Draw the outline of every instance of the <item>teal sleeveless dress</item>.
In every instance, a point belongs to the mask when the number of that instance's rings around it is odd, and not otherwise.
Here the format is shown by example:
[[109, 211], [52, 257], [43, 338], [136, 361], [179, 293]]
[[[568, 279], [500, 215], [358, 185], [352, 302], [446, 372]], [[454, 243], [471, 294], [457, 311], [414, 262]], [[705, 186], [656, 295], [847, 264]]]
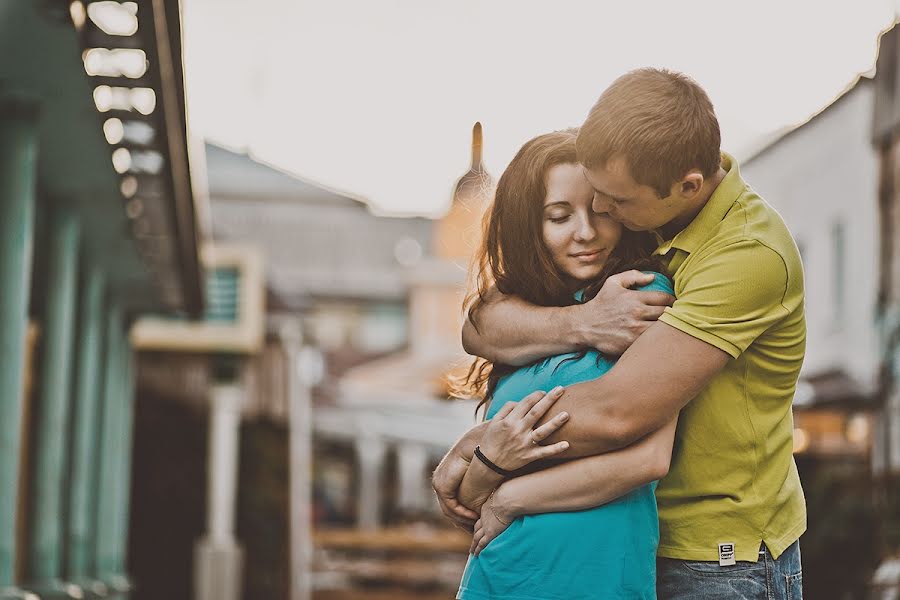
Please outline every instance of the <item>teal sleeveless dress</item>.
[[[656, 600], [656, 549], [660, 539], [654, 481], [600, 507], [579, 511], [527, 515], [515, 519], [506, 530], [488, 544], [478, 556], [470, 555], [456, 598], [460, 600]], [[558, 355], [519, 369], [499, 381], [486, 417], [491, 419], [506, 402], [518, 401], [535, 390], [549, 390], [558, 385], [566, 386], [598, 378], [611, 369], [615, 362], [594, 351], [588, 351], [583, 358], [567, 361], [578, 354]], [[663, 275], [655, 273], [655, 281], [641, 289], [673, 293], [671, 282]]]

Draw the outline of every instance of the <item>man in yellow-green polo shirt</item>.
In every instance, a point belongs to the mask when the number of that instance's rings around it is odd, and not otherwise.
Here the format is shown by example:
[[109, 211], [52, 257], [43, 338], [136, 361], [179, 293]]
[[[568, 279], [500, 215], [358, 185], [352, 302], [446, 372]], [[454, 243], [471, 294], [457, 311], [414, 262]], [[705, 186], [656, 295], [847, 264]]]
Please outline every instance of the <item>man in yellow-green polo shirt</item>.
[[[548, 423], [564, 411], [569, 421], [541, 444], [569, 441], [566, 458], [616, 452], [646, 437], [681, 411], [670, 468], [657, 490], [660, 524], [657, 575], [658, 598], [801, 598], [800, 536], [806, 529], [805, 502], [792, 452], [792, 401], [805, 349], [802, 266], [796, 246], [781, 217], [742, 180], [736, 160], [720, 151], [719, 125], [708, 96], [693, 80], [679, 73], [643, 68], [620, 77], [603, 93], [580, 130], [576, 148], [587, 180], [595, 189], [593, 210], [607, 213], [629, 230], [653, 232], [659, 244], [657, 251], [675, 282], [676, 300], [669, 306], [627, 288], [647, 282], [640, 272], [611, 277], [594, 300], [575, 307], [538, 307], [498, 294], [478, 311], [477, 326], [467, 322], [462, 338], [468, 351], [501, 363], [520, 366], [538, 358], [588, 347], [622, 355], [615, 367], [602, 378], [569, 387], [540, 423]], [[468, 459], [484, 428], [479, 425], [458, 442], [435, 472], [434, 486], [445, 513], [459, 523], [471, 516], [454, 500], [462, 463]], [[494, 508], [503, 513], [501, 486], [494, 497]]]
[[780, 217], [742, 181], [735, 159], [723, 154], [722, 167], [726, 174], [707, 203], [690, 224], [669, 240], [661, 239], [656, 253], [668, 258], [668, 272], [673, 276], [677, 300], [658, 320], [723, 352], [732, 358], [682, 410], [677, 457], [657, 491], [662, 537], [658, 552], [661, 557], [702, 561], [717, 560], [718, 543], [731, 543], [737, 561], [755, 561], [762, 541], [776, 559], [805, 531], [805, 504], [792, 452], [791, 404], [805, 348], [802, 269], [796, 246]]

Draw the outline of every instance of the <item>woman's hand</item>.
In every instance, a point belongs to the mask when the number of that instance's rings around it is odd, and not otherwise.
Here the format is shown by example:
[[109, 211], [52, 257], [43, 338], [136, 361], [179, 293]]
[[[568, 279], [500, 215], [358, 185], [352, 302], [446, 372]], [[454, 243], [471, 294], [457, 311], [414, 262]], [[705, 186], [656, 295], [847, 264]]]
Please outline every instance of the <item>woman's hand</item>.
[[506, 471], [514, 471], [536, 460], [550, 458], [565, 451], [570, 446], [566, 440], [547, 446], [540, 446], [541, 442], [567, 422], [569, 415], [564, 411], [537, 429], [532, 428], [562, 395], [564, 388], [558, 387], [547, 393], [537, 391], [527, 396], [518, 403], [510, 402], [504, 405], [490, 421], [480, 443], [481, 452], [492, 462]]
[[473, 539], [470, 548], [470, 553], [477, 556], [489, 543], [507, 529], [516, 516], [508, 512], [499, 505], [493, 502], [495, 493], [482, 505], [480, 518], [476, 522], [474, 528]]

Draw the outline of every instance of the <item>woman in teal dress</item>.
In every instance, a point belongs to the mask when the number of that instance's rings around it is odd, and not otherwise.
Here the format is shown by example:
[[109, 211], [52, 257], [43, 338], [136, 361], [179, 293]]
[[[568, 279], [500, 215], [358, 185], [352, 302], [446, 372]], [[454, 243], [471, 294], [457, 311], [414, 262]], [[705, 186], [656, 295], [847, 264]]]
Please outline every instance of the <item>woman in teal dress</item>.
[[[613, 366], [615, 358], [588, 351], [545, 358], [521, 369], [477, 360], [462, 390], [481, 395], [487, 407], [485, 418], [491, 422], [461, 485], [459, 501], [481, 515], [475, 525], [472, 549], [456, 598], [464, 600], [504, 600], [655, 599], [655, 573], [658, 521], [654, 493], [656, 480], [666, 473], [671, 458], [675, 421], [630, 447], [606, 454], [555, 463], [545, 460], [526, 464], [532, 456], [550, 457], [568, 447], [564, 441], [545, 448], [536, 444], [565, 422], [565, 412], [546, 425], [531, 429], [558, 396], [556, 388], [600, 377]], [[606, 214], [592, 211], [593, 191], [575, 158], [575, 130], [540, 135], [524, 145], [500, 179], [486, 223], [485, 238], [476, 262], [478, 288], [468, 301], [470, 317], [492, 293], [510, 294], [539, 305], [564, 306], [591, 300], [609, 276], [637, 268], [656, 276], [644, 289], [673, 293], [672, 286], [651, 257], [652, 242], [645, 234], [629, 232]], [[508, 472], [507, 476], [497, 487], [497, 472]]]

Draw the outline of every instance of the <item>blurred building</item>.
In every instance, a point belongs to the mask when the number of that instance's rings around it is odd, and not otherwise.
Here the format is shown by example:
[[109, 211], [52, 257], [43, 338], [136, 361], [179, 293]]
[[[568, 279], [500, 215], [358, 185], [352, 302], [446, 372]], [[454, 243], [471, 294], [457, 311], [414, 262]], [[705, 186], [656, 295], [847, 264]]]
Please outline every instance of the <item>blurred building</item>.
[[482, 140], [481, 124], [475, 124], [471, 169], [458, 182], [447, 214], [433, 224], [434, 235], [424, 255], [406, 268], [410, 321], [408, 345], [404, 350], [351, 369], [341, 378], [336, 408], [318, 411], [316, 417], [319, 430], [354, 441], [361, 470], [358, 498], [357, 523], [360, 528], [372, 530], [384, 524], [378, 480], [388, 454], [396, 454], [398, 480], [396, 501], [399, 509], [410, 515], [420, 515], [436, 508], [429, 485], [431, 471], [447, 450], [475, 421], [472, 403], [449, 400], [448, 379], [466, 372], [471, 360], [462, 349], [461, 334], [468, 263], [480, 239], [481, 218], [490, 196], [492, 183], [481, 162]]
[[[409, 322], [407, 269], [423, 260], [432, 236], [432, 222], [426, 219], [380, 217], [372, 214], [364, 203], [277, 170], [247, 156], [207, 144], [207, 152], [214, 238], [223, 242], [249, 243], [261, 249], [267, 260], [265, 273], [269, 338], [277, 347], [280, 323], [294, 320], [302, 332], [303, 343], [321, 353], [326, 371], [314, 394], [317, 405], [334, 405], [337, 395], [337, 381], [351, 367], [407, 346]], [[245, 408], [245, 415], [268, 417], [286, 423], [289, 403], [285, 395], [261, 390]], [[267, 369], [278, 361], [274, 358], [249, 375], [262, 387], [273, 377]]]
[[[458, 582], [464, 539], [445, 528], [430, 491], [430, 471], [448, 448], [475, 420], [473, 403], [447, 401], [446, 377], [450, 365], [466, 360], [460, 344], [461, 306], [467, 262], [483, 208], [483, 194], [462, 194], [444, 221], [376, 216], [363, 202], [280, 171], [246, 155], [207, 144], [212, 230], [217, 243], [250, 244], [264, 252], [267, 297], [266, 340], [262, 353], [245, 366], [244, 439], [263, 423], [271, 423], [286, 432], [265, 443], [291, 447], [283, 457], [293, 480], [303, 468], [304, 452], [312, 456], [311, 489], [280, 484], [283, 493], [310, 494], [316, 552], [290, 565], [291, 572], [314, 568], [314, 578], [301, 584], [300, 598], [314, 586], [321, 597], [370, 584], [428, 586]], [[295, 523], [304, 517], [293, 512], [302, 503], [292, 497], [273, 509], [272, 520]], [[295, 531], [292, 523], [292, 554], [310, 532]], [[448, 552], [457, 560], [443, 561]], [[422, 552], [439, 559], [415, 556]], [[404, 526], [418, 521], [416, 530]], [[277, 585], [265, 591], [279, 593]]]
[[[753, 186], [781, 212], [795, 236], [804, 261], [808, 326], [807, 354], [795, 402], [795, 445], [809, 505], [810, 530], [804, 538], [804, 569], [814, 563], [818, 576], [806, 580], [819, 587], [814, 592], [863, 597], [862, 584], [839, 581], [837, 573], [853, 572], [858, 583], [870, 578], [872, 598], [895, 598], [900, 590], [897, 561], [900, 544], [900, 486], [897, 475], [900, 471], [900, 276], [900, 198], [898, 181], [897, 142], [900, 129], [900, 32], [895, 28], [882, 35], [875, 79], [863, 76], [831, 104], [805, 124], [785, 134], [745, 163], [744, 173]], [[842, 560], [839, 570], [830, 553], [837, 546], [848, 549], [853, 561]], [[867, 458], [864, 473], [849, 460], [860, 457]], [[818, 469], [801, 456], [818, 458]]]
[[900, 178], [898, 174], [898, 145], [900, 130], [900, 30], [895, 27], [881, 37], [875, 82], [875, 110], [871, 128], [872, 142], [878, 153], [878, 198], [880, 233], [878, 260], [879, 282], [877, 300], [880, 350], [879, 415], [873, 459], [873, 467], [879, 481], [880, 522], [884, 546], [894, 557], [886, 556], [873, 578], [877, 598], [896, 598], [900, 593], [900, 501], [900, 394], [900, 242]]
[[[244, 552], [235, 534], [241, 415], [251, 396], [244, 372], [251, 358], [262, 349], [264, 330], [263, 260], [258, 250], [252, 246], [205, 243], [201, 253], [207, 304], [201, 318], [191, 319], [144, 316], [131, 327], [131, 340], [138, 353], [138, 406], [135, 437], [136, 465], [146, 477], [135, 482], [134, 537], [136, 572], [146, 582], [137, 589], [141, 599], [165, 595], [172, 598], [193, 592], [194, 600], [236, 600], [242, 596]], [[184, 490], [170, 490], [169, 498], [147, 502], [155, 480], [179, 470], [196, 458], [205, 458], [206, 475], [206, 485], [194, 488], [205, 492], [205, 519], [195, 518], [185, 529], [177, 519], [182, 509], [166, 510], [165, 500], [176, 499]], [[201, 452], [175, 452], [157, 461], [147, 461], [148, 446], [158, 446], [158, 437], [167, 433], [156, 416], [164, 402], [173, 400], [187, 405], [205, 418], [198, 420], [204, 431], [195, 433], [193, 437], [207, 442]], [[193, 586], [179, 585], [177, 571], [165, 563], [174, 555], [154, 553], [151, 548], [168, 545], [182, 549], [195, 548], [189, 561], [182, 560], [183, 569], [193, 564]], [[160, 539], [156, 536], [170, 528], [195, 532], [195, 539]], [[176, 427], [191, 421], [190, 414], [181, 414]], [[172, 448], [179, 448], [171, 437], [167, 440]]]
[[[800, 542], [803, 549], [805, 595], [818, 598], [863, 598], [879, 556], [871, 464], [879, 452], [874, 433], [879, 424], [880, 342], [878, 298], [880, 279], [878, 260], [882, 235], [879, 205], [879, 153], [871, 143], [870, 130], [875, 108], [875, 83], [864, 75], [806, 123], [783, 133], [741, 166], [748, 183], [778, 210], [794, 235], [804, 266], [807, 337], [806, 354], [793, 405], [795, 457], [805, 494], [809, 527]], [[846, 550], [839, 559], [834, 553], [836, 546]]]
[[205, 300], [198, 248], [203, 233], [196, 216], [204, 211], [202, 195], [195, 195], [184, 107], [178, 3], [172, 0], [149, 2], [37, 2], [11, 0], [0, 6], [0, 284], [3, 290], [0, 305], [0, 421], [0, 598], [127, 598], [132, 587], [129, 539], [134, 373], [129, 328], [138, 316], [150, 313], [196, 317], [203, 312]]
[[[235, 586], [248, 597], [283, 597], [296, 585], [302, 598], [309, 594], [309, 519], [327, 512], [338, 520], [353, 520], [352, 488], [342, 487], [338, 496], [344, 503], [322, 512], [322, 500], [347, 468], [354, 469], [353, 443], [325, 438], [314, 480], [326, 483], [310, 487], [312, 406], [335, 404], [337, 378], [349, 367], [405, 346], [408, 328], [406, 266], [420, 260], [431, 238], [431, 220], [375, 217], [363, 203], [278, 171], [246, 156], [209, 144], [206, 155], [214, 244], [203, 250], [209, 301], [203, 323], [143, 319], [134, 334], [140, 348], [138, 445], [140, 466], [149, 476], [142, 482], [138, 527], [144, 579], [159, 582], [170, 573], [170, 588], [154, 588], [153, 593], [182, 598], [194, 577], [199, 597], [232, 598]], [[167, 485], [153, 482], [202, 480], [205, 472], [209, 489], [204, 498], [203, 486]], [[141, 549], [164, 544], [173, 547], [173, 552], [151, 558]], [[161, 430], [168, 434], [167, 446], [156, 446], [150, 436]], [[334, 444], [350, 461], [332, 460]], [[217, 549], [210, 554], [203, 542], [219, 539]], [[193, 557], [183, 551], [200, 539]], [[201, 582], [220, 582], [219, 593]], [[207, 445], [207, 461], [195, 451]], [[255, 298], [256, 285], [266, 298]], [[230, 580], [231, 592], [220, 587]], [[169, 463], [182, 457], [174, 470]]]
[[807, 340], [806, 355], [794, 402], [795, 451], [818, 456], [855, 456], [867, 460], [871, 444], [871, 424], [878, 382], [879, 348], [877, 314], [879, 231], [878, 194], [878, 154], [872, 146], [868, 132], [874, 109], [874, 86], [870, 79], [862, 78], [807, 123], [788, 131], [742, 164], [742, 173], [751, 186], [779, 211], [793, 234], [803, 260], [806, 296]]
[[878, 254], [879, 283], [877, 301], [879, 325], [882, 374], [880, 390], [882, 396], [883, 410], [878, 433], [878, 448], [875, 454], [875, 467], [877, 472], [895, 474], [900, 472], [900, 362], [900, 245], [897, 241], [900, 234], [900, 187], [897, 174], [897, 136], [900, 129], [900, 90], [897, 83], [900, 72], [900, 31], [895, 28], [882, 36], [877, 66], [875, 109], [872, 128], [872, 137], [879, 159], [877, 175], [881, 241]]

